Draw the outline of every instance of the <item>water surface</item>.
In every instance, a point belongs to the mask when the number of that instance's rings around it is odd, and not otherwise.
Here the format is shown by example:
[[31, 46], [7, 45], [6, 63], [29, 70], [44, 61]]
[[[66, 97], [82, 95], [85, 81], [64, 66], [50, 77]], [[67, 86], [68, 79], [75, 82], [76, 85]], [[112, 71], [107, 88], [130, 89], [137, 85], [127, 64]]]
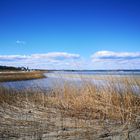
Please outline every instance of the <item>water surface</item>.
[[[40, 79], [36, 79], [32, 80], [20, 81], [8, 82], [0, 83], [3, 85], [11, 88], [22, 89], [30, 89], [28, 88], [36, 89], [40, 88], [41, 89], [45, 89], [47, 90], [52, 89], [57, 86], [60, 87], [61, 87], [66, 83], [72, 84], [76, 86], [81, 86], [87, 82], [91, 82], [99, 86], [103, 85], [108, 84], [106, 76], [107, 77], [131, 77], [140, 77], [140, 71], [133, 71], [127, 70], [129, 71], [55, 71], [47, 73], [45, 73], [46, 78]], [[139, 87], [135, 87], [134, 85], [134, 89], [138, 89], [139, 91]], [[118, 86], [118, 84], [115, 85]]]

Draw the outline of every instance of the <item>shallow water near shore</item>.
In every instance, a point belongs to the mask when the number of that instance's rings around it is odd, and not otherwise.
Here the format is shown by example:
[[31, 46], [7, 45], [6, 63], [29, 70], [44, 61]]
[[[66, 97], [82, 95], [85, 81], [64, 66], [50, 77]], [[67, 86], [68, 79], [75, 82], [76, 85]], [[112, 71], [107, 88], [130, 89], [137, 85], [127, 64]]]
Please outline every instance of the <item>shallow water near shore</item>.
[[[66, 83], [71, 84], [75, 86], [80, 87], [84, 85], [89, 82], [96, 85], [97, 86], [104, 86], [111, 82], [110, 80], [114, 79], [129, 78], [135, 78], [140, 79], [140, 71], [127, 71], [125, 72], [121, 71], [117, 72], [111, 71], [112, 72], [104, 71], [73, 71], [75, 72], [69, 71], [55, 71], [53, 72], [45, 73], [43, 74], [47, 77], [46, 78], [30, 80], [8, 82], [4, 82], [0, 84], [2, 85], [11, 88], [18, 89], [16, 90], [25, 89], [29, 89], [29, 88], [33, 89], [50, 90], [54, 88], [55, 87], [63, 87], [65, 82]], [[134, 91], [139, 94], [140, 90], [138, 86], [134, 84], [133, 87]], [[123, 89], [123, 83], [121, 83], [121, 84], [116, 82], [116, 87], [122, 89]]]

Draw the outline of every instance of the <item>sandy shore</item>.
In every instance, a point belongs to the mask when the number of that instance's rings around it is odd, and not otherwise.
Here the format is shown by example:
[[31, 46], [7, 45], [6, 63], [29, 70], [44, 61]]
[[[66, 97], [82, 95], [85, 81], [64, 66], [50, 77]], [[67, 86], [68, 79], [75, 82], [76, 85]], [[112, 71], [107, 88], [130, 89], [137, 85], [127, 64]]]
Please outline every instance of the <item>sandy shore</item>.
[[135, 125], [136, 124], [129, 126], [128, 124], [123, 126], [120, 123], [116, 122], [98, 122], [98, 120], [90, 120], [80, 119], [72, 117], [68, 117], [64, 116], [62, 112], [59, 110], [52, 107], [50, 107], [36, 106], [33, 104], [28, 104], [25, 102], [20, 105], [20, 107], [8, 105], [9, 104], [4, 104], [0, 106], [0, 140], [67, 140], [102, 140], [124, 140], [128, 139], [133, 140], [139, 140], [140, 138], [140, 131], [139, 126]]

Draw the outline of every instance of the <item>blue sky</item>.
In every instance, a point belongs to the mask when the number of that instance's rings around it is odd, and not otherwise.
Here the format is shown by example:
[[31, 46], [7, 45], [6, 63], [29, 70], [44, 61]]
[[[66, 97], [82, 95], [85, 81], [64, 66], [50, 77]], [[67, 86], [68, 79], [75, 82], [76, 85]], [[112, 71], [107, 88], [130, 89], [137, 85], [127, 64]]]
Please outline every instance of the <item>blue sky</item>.
[[140, 0], [0, 0], [0, 65], [28, 66], [31, 68], [68, 69], [118, 69], [123, 68], [140, 69], [140, 5]]

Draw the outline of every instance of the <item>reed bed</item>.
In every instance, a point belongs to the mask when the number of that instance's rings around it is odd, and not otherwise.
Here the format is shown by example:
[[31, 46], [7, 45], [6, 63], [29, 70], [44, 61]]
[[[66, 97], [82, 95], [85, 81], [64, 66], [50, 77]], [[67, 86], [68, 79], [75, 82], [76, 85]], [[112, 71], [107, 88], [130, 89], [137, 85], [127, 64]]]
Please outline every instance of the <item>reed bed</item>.
[[45, 77], [43, 72], [39, 71], [24, 72], [18, 71], [20, 72], [16, 71], [18, 72], [4, 72], [0, 73], [0, 82], [13, 81], [26, 80], [35, 79], [44, 78]]
[[[110, 82], [106, 85], [105, 85], [98, 87], [91, 83], [87, 83], [85, 84], [80, 88], [79, 89], [74, 86], [65, 83], [62, 89], [57, 91], [56, 92], [54, 96], [55, 97], [49, 97], [49, 98], [56, 107], [60, 108], [61, 111], [66, 115], [79, 118], [90, 119], [112, 120], [119, 121], [123, 124], [126, 122], [133, 123], [140, 117], [140, 95], [140, 91], [135, 92], [135, 90], [134, 86], [129, 83], [129, 81], [125, 80], [123, 86], [118, 83], [114, 83]], [[135, 87], [137, 86], [137, 88], [140, 87], [139, 83]]]
[[[132, 78], [128, 78], [121, 80], [123, 82], [117, 82], [110, 77], [111, 81], [99, 86], [91, 82], [84, 81], [83, 84], [78, 87], [74, 85], [64, 81], [63, 86], [59, 87], [55, 87], [49, 91], [44, 91], [40, 89], [36, 90], [30, 89], [23, 90], [21, 91], [9, 88], [10, 89], [0, 86], [0, 109], [5, 108], [8, 106], [8, 110], [11, 110], [11, 116], [17, 111], [17, 107], [22, 116], [25, 112], [26, 115], [32, 114], [34, 119], [34, 121], [30, 118], [27, 122], [23, 121], [26, 125], [23, 126], [29, 127], [31, 122], [35, 122], [40, 124], [36, 130], [32, 125], [32, 131], [34, 131], [39, 134], [39, 138], [42, 133], [49, 133], [49, 136], [58, 129], [65, 133], [58, 134], [58, 132], [54, 134], [54, 139], [59, 136], [60, 140], [68, 138], [71, 136], [76, 135], [74, 140], [81, 139], [79, 135], [83, 136], [83, 139], [92, 139], [93, 135], [97, 139], [102, 139], [114, 134], [114, 132], [116, 136], [116, 132], [112, 131], [116, 129], [117, 126], [119, 126], [119, 132], [117, 131], [120, 134], [122, 130], [126, 129], [129, 126], [133, 126], [134, 129], [140, 129], [140, 82]], [[67, 130], [72, 129], [77, 130], [75, 131], [67, 132]], [[102, 134], [102, 133], [105, 129], [108, 131]], [[88, 134], [89, 138], [85, 138]], [[6, 118], [6, 122], [9, 123], [9, 122]], [[2, 117], [3, 115], [1, 112], [0, 114]], [[31, 133], [30, 131], [25, 133]], [[98, 137], [96, 133], [96, 132], [98, 132]], [[96, 123], [96, 128], [94, 127]], [[21, 123], [19, 126], [21, 127]], [[38, 133], [37, 130], [39, 129]], [[85, 134], [85, 136], [82, 135]]]

